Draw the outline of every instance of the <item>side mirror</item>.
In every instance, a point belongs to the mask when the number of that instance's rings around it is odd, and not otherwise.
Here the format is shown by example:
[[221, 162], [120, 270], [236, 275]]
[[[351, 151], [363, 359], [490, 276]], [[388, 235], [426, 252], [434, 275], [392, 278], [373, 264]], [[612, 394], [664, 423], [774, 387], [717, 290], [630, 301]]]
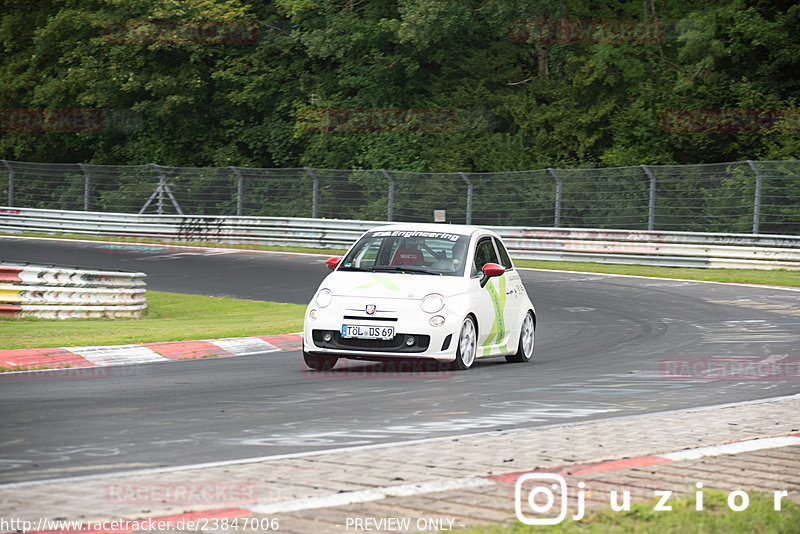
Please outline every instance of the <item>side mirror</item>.
[[332, 257], [325, 261], [326, 266], [330, 269], [335, 270], [337, 268], [340, 263], [342, 259], [341, 257]]
[[491, 277], [500, 276], [505, 273], [505, 269], [503, 266], [493, 263], [487, 263], [482, 267], [483, 276], [480, 281], [480, 286], [483, 288]]

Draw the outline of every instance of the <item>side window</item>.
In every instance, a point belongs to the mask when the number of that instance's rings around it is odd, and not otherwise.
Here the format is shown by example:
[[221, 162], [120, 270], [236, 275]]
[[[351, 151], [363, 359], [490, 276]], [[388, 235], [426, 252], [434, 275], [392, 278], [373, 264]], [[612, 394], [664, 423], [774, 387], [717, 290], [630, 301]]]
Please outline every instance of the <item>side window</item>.
[[495, 238], [495, 243], [500, 255], [501, 265], [507, 270], [512, 269], [513, 265], [505, 247], [501, 241]]
[[476, 246], [475, 257], [475, 263], [476, 273], [481, 273], [483, 266], [487, 263], [498, 263], [498, 259], [491, 238], [487, 237], [481, 239]]

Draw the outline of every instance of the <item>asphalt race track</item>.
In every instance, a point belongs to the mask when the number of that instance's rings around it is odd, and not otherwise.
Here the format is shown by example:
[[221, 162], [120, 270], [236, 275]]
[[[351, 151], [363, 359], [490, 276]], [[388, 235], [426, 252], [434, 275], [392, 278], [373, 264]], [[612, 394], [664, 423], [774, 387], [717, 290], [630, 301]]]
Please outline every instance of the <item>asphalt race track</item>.
[[[0, 375], [0, 482], [25, 481], [294, 453], [440, 437], [504, 429], [554, 425], [636, 414], [767, 398], [800, 393], [800, 292], [769, 288], [572, 273], [525, 270], [522, 277], [538, 312], [535, 360], [527, 364], [508, 364], [501, 360], [480, 361], [468, 372], [437, 371], [399, 365], [345, 362], [333, 372], [320, 374], [306, 370], [299, 351], [116, 367], [100, 379], [48, 379], [40, 373]], [[293, 254], [0, 238], [0, 259], [146, 271], [149, 289], [306, 304], [326, 272], [324, 257]], [[681, 369], [708, 369], [709, 361], [726, 366], [715, 376], [675, 377]], [[741, 378], [747, 364], [764, 375], [756, 378]]]

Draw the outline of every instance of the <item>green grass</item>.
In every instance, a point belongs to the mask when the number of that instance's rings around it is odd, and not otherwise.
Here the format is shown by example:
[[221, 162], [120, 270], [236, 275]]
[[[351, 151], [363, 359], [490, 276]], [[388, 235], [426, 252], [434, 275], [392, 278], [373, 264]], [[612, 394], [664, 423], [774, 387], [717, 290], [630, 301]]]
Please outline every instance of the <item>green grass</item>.
[[709, 490], [703, 492], [703, 508], [700, 512], [695, 509], [694, 499], [671, 499], [667, 504], [672, 506], [672, 511], [654, 511], [653, 506], [657, 501], [631, 505], [630, 511], [615, 512], [608, 507], [588, 514], [580, 521], [568, 520], [559, 525], [548, 527], [531, 527], [520, 523], [507, 527], [460, 531], [464, 534], [507, 534], [540, 533], [611, 534], [635, 533], [646, 534], [690, 534], [694, 533], [761, 534], [771, 533], [800, 534], [800, 504], [783, 498], [781, 511], [773, 510], [773, 494], [763, 494], [752, 491], [747, 492], [750, 500], [747, 510], [736, 512], [729, 509], [727, 503], [727, 493]]
[[800, 271], [745, 269], [712, 269], [623, 265], [580, 262], [521, 260], [515, 260], [514, 264], [519, 267], [614, 274], [707, 281], [763, 284], [800, 287]]
[[52, 320], [28, 318], [0, 318], [0, 349], [14, 349], [127, 344], [150, 342], [174, 341], [277, 334], [301, 331], [305, 306], [298, 305], [148, 291], [146, 295], [148, 304], [148, 313], [143, 319], [78, 319]]

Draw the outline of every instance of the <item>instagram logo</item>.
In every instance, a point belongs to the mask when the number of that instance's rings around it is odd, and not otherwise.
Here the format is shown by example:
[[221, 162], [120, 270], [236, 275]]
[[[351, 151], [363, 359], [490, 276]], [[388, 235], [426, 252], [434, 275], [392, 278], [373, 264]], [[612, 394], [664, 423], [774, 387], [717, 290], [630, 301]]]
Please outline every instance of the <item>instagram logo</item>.
[[[521, 476], [517, 479], [515, 486], [515, 513], [519, 521], [527, 525], [553, 525], [561, 523], [567, 517], [567, 510], [568, 500], [566, 480], [560, 475], [552, 473], [529, 473]], [[556, 500], [560, 501], [557, 516], [548, 515], [556, 504]], [[535, 484], [527, 493], [527, 498], [523, 499], [523, 493], [529, 489], [526, 483], [534, 482]], [[579, 519], [583, 514], [581, 509], [574, 518]], [[523, 500], [526, 504], [526, 508], [523, 512]], [[579, 487], [584, 488], [584, 483], [580, 482]], [[579, 508], [582, 508], [582, 502], [579, 501]]]

